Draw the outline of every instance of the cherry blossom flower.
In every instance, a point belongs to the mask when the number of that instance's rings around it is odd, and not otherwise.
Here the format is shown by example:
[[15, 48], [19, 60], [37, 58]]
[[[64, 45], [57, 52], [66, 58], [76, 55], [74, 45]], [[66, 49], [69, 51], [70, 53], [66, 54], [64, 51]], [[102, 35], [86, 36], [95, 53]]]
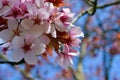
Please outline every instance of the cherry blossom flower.
[[47, 26], [50, 26], [47, 24], [50, 24], [46, 21], [42, 22], [38, 24], [34, 24], [36, 23], [32, 20], [28, 19], [24, 19], [21, 23], [21, 24], [24, 28], [28, 30], [28, 32], [26, 33], [34, 35], [36, 38], [43, 34], [44, 33], [49, 31], [47, 30], [49, 30]]
[[10, 9], [9, 5], [7, 4], [9, 3], [8, 0], [0, 0], [0, 16], [1, 16], [7, 13]]
[[38, 41], [40, 40], [33, 40], [36, 38], [32, 38], [34, 37], [29, 35], [28, 36], [24, 38], [22, 37], [15, 37], [13, 41], [12, 40], [12, 44], [10, 48], [12, 49], [13, 53], [12, 52], [12, 57], [13, 61], [18, 62], [24, 58], [25, 61], [29, 64], [36, 64], [37, 62], [37, 55], [42, 54], [45, 50], [45, 45], [42, 43]]
[[73, 18], [75, 14], [73, 12], [72, 14], [69, 8], [63, 8], [60, 15], [59, 14], [60, 20], [65, 26], [72, 26], [74, 25], [70, 22]]
[[1, 46], [0, 47], [0, 52], [4, 54], [8, 53], [9, 49], [10, 42], [8, 42], [6, 43]]
[[[18, 62], [24, 59], [26, 63], [31, 64], [36, 64], [37, 62], [37, 56], [43, 54], [43, 53], [52, 55], [52, 51], [54, 50], [58, 55], [59, 56], [58, 61], [60, 64], [61, 65], [66, 67], [66, 68], [72, 65], [73, 64], [71, 56], [77, 56], [80, 54], [71, 47], [79, 47], [79, 45], [81, 42], [82, 41], [78, 38], [80, 37], [84, 37], [84, 35], [80, 28], [81, 27], [77, 27], [71, 23], [72, 18], [73, 20], [74, 15], [75, 14], [71, 12], [69, 8], [62, 8], [61, 6], [65, 5], [65, 1], [66, 2], [70, 0], [0, 0], [0, 39], [2, 39], [0, 46], [2, 49], [2, 53], [7, 53], [12, 52], [12, 59], [14, 62]], [[62, 44], [62, 49], [61, 47]]]
[[27, 6], [27, 10], [29, 14], [28, 13], [29, 18], [30, 18], [37, 19], [35, 18], [42, 19], [48, 19], [49, 18], [51, 13], [54, 9], [54, 6], [50, 3], [45, 3], [41, 0], [35, 0], [35, 4], [28, 4]]
[[25, 17], [27, 13], [27, 8], [25, 4], [21, 3], [20, 4], [20, 0], [10, 0], [9, 5], [11, 7], [9, 11], [4, 15], [5, 17], [5, 18], [10, 19], [17, 18], [15, 19], [20, 19]]
[[70, 10], [66, 8], [65, 8], [60, 12], [59, 12], [54, 15], [53, 14], [50, 21], [50, 25], [48, 27], [50, 28], [48, 28], [50, 32], [48, 33], [51, 33], [52, 37], [56, 38], [57, 37], [56, 32], [56, 31], [65, 32], [63, 31], [68, 31], [68, 26], [73, 26], [70, 22], [72, 18], [74, 15], [73, 13], [70, 13]]
[[81, 27], [73, 27], [70, 31], [70, 35], [72, 42], [69, 44], [76, 47], [80, 47], [81, 39], [80, 41], [79, 37], [84, 37], [84, 35], [80, 28]]
[[63, 47], [63, 49], [60, 53], [60, 57], [58, 59], [58, 63], [62, 66], [60, 67], [67, 68], [73, 65], [73, 62], [71, 56], [78, 56], [79, 54], [80, 53], [70, 48], [70, 45], [69, 47], [66, 43]]
[[74, 27], [70, 30], [70, 34], [72, 38], [83, 37], [84, 37], [84, 33], [81, 31], [80, 27], [76, 27], [78, 26]]
[[[49, 24], [48, 21], [42, 21], [48, 19], [50, 17], [50, 13], [48, 12], [49, 10], [47, 12], [48, 7], [46, 8], [37, 8], [37, 6], [33, 4], [29, 4], [27, 7], [29, 15], [28, 14], [29, 19], [26, 19], [22, 20], [21, 24], [27, 29], [29, 29], [28, 32], [28, 33], [33, 34], [35, 34], [33, 35], [37, 37], [44, 33], [48, 33], [49, 31], [49, 26], [48, 28]], [[44, 14], [45, 13], [47, 14]]]
[[20, 25], [18, 25], [18, 23], [16, 19], [11, 19], [13, 20], [9, 20], [7, 21], [8, 27], [8, 29], [2, 30], [0, 33], [0, 38], [4, 40], [4, 42], [8, 41], [12, 39], [12, 37], [17, 36], [23, 35], [24, 31], [25, 33], [25, 29], [22, 29], [24, 28]]

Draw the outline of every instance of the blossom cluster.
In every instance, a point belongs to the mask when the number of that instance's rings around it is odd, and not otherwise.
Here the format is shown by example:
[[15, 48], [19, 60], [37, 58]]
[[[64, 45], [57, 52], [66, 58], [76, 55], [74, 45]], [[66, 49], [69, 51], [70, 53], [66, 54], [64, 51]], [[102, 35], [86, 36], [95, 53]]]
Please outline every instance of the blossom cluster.
[[69, 0], [67, 0], [21, 0], [0, 0], [0, 39], [2, 39], [1, 43], [0, 41], [0, 46], [2, 49], [2, 53], [7, 54], [10, 50], [12, 54], [11, 55], [12, 59], [14, 62], [18, 62], [24, 59], [25, 62], [29, 64], [36, 64], [38, 60], [37, 57], [39, 56], [52, 55], [52, 53], [54, 50], [59, 57], [59, 58], [58, 62], [61, 64], [70, 66], [72, 63], [72, 61], [71, 56], [75, 56], [79, 55], [79, 52], [73, 49], [75, 48], [72, 47], [79, 47], [79, 45], [81, 41], [79, 38], [84, 36], [82, 31], [81, 31], [80, 27], [73, 25], [71, 22], [74, 16], [74, 13], [71, 13], [70, 9], [68, 8], [63, 8], [64, 3]]

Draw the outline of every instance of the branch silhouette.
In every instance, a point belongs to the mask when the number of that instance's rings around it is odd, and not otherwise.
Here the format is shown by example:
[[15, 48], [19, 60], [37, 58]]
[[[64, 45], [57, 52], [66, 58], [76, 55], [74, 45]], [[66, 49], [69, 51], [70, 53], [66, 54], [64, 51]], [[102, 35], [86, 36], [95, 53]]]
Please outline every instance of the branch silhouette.
[[[106, 8], [111, 6], [120, 4], [120, 0], [117, 0], [119, 1], [109, 3], [99, 6], [96, 7], [96, 9], [101, 9]], [[78, 19], [86, 14], [88, 14], [88, 12], [91, 8], [92, 7], [88, 8], [88, 9], [83, 11], [76, 16], [72, 21], [72, 23], [75, 23]]]

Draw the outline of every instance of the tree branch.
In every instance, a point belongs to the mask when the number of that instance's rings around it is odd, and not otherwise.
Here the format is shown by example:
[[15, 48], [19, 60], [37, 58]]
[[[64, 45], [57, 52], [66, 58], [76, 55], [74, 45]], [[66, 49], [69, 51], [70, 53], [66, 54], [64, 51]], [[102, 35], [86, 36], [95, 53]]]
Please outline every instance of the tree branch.
[[98, 9], [109, 7], [111, 6], [120, 4], [120, 0], [118, 0], [118, 1], [106, 4], [101, 6], [97, 6]]
[[18, 62], [6, 61], [0, 61], [0, 64], [7, 64], [5, 63], [12, 65], [16, 65], [20, 64], [25, 63], [24, 59]]
[[[96, 7], [96, 9], [100, 9], [110, 7], [111, 6], [120, 4], [120, 0], [119, 0], [115, 2], [113, 2], [99, 6]], [[88, 13], [88, 12], [91, 8], [86, 9], [88, 10], [83, 11], [76, 16], [73, 20], [72, 23], [74, 23], [81, 17]]]

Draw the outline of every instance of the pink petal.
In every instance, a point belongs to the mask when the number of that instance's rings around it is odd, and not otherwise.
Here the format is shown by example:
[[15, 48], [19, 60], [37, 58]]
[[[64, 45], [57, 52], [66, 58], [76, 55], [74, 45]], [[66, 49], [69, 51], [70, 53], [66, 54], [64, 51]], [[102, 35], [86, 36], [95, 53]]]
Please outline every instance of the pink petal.
[[0, 10], [3, 6], [2, 1], [0, 0]]
[[63, 8], [63, 11], [66, 13], [70, 13], [70, 9], [68, 8]]
[[33, 35], [27, 34], [26, 33], [25, 39], [25, 43], [28, 45], [30, 45], [34, 42], [35, 38]]
[[78, 38], [77, 38], [73, 40], [71, 44], [72, 46], [76, 47], [80, 47], [81, 40]]
[[35, 0], [35, 4], [36, 4], [38, 8], [39, 6], [39, 8], [43, 6], [44, 2], [43, 0]]
[[12, 30], [6, 29], [0, 32], [0, 38], [2, 38], [6, 43], [6, 41], [10, 40], [13, 35], [14, 34], [10, 31]]
[[14, 50], [11, 56], [13, 61], [18, 62], [23, 59], [24, 55], [24, 53], [22, 49], [16, 49], [18, 50]]
[[57, 30], [61, 32], [66, 30], [66, 28], [61, 21], [56, 19], [55, 21], [55, 25], [54, 25]]
[[56, 38], [57, 37], [55, 27], [53, 26], [51, 26], [51, 33], [52, 37]]
[[33, 4], [28, 4], [27, 6], [27, 10], [29, 14], [29, 16], [36, 18], [36, 17], [38, 13], [38, 8]]
[[[5, 6], [1, 9], [0, 7], [0, 16], [3, 15], [9, 11], [11, 9], [7, 6]], [[0, 6], [2, 6], [1, 3]]]
[[28, 34], [35, 36], [33, 37], [39, 37], [42, 33], [43, 35], [44, 27], [40, 25], [35, 24], [37, 25], [35, 25], [28, 30]]
[[8, 21], [8, 27], [12, 32], [12, 30], [16, 30], [18, 26], [18, 23], [16, 19], [11, 19], [9, 20]]
[[30, 51], [26, 53], [25, 54], [24, 58], [27, 63], [33, 65], [33, 64], [37, 64], [37, 55], [36, 57], [35, 53], [31, 53]]
[[22, 25], [19, 25], [20, 36], [23, 37], [24, 37], [27, 31]]
[[81, 27], [75, 27], [71, 29], [70, 33], [72, 37], [84, 37], [84, 35], [80, 28]]
[[40, 19], [48, 19], [50, 17], [50, 13], [44, 8], [40, 8], [38, 11], [38, 15]]
[[45, 52], [46, 46], [45, 45], [41, 43], [39, 46], [39, 50], [41, 50], [37, 53], [39, 54], [43, 54], [41, 53]]
[[42, 35], [39, 37], [39, 41], [47, 45], [50, 43], [50, 38], [49, 40], [48, 36], [44, 35]]
[[69, 51], [69, 46], [67, 45], [66, 44], [63, 48], [63, 53], [68, 53]]
[[42, 43], [38, 40], [36, 40], [33, 44], [32, 49], [31, 47], [31, 51], [37, 55], [39, 55], [45, 52], [46, 46], [46, 45]]
[[44, 33], [45, 33], [49, 34], [50, 32], [51, 27], [48, 21], [44, 21], [42, 25], [41, 23], [41, 27], [45, 28], [44, 29]]
[[73, 65], [73, 61], [72, 61], [71, 57], [67, 56], [66, 58], [65, 56], [63, 63], [66, 68], [72, 66]]
[[46, 2], [45, 1], [44, 6], [46, 9], [47, 10], [48, 10], [51, 15], [53, 13], [55, 9], [53, 4], [49, 2]]
[[33, 26], [34, 22], [33, 20], [29, 19], [26, 19], [22, 20], [21, 24], [24, 28], [28, 30], [29, 29]]
[[15, 36], [13, 40], [10, 48], [17, 49], [22, 48], [24, 45], [24, 38], [16, 36], [16, 38]]
[[46, 48], [44, 44], [40, 43], [42, 44], [37, 45], [36, 44], [34, 48], [32, 48], [32, 53], [33, 51], [36, 55], [40, 55], [45, 52], [45, 48]]

